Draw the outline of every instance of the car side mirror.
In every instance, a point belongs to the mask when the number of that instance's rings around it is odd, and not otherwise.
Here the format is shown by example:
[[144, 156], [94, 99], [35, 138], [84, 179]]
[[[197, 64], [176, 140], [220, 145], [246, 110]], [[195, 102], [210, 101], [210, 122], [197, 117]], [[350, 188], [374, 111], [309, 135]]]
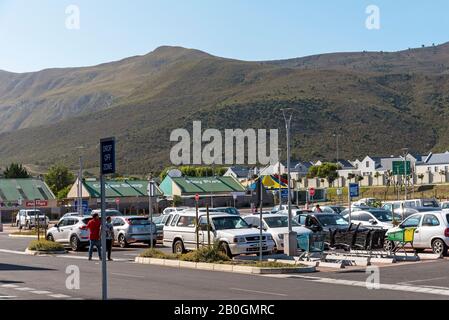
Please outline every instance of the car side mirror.
[[370, 224], [375, 225], [377, 224], [377, 221], [373, 219], [370, 219], [369, 222]]

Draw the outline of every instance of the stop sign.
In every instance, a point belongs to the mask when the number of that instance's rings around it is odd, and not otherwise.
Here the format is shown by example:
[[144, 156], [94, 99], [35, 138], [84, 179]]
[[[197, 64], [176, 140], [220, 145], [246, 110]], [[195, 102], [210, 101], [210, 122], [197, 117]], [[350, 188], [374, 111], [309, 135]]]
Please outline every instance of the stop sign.
[[309, 190], [309, 194], [312, 198], [315, 194], [315, 189], [314, 188], [310, 188]]
[[195, 200], [198, 202], [200, 198], [199, 194], [196, 194], [195, 196]]

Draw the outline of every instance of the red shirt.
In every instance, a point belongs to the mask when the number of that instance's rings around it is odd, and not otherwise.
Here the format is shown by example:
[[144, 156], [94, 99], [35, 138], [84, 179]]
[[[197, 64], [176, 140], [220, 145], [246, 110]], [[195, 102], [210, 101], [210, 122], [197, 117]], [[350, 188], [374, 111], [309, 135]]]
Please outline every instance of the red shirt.
[[101, 220], [99, 219], [93, 219], [88, 222], [87, 227], [88, 228], [90, 232], [89, 239], [92, 240], [100, 240], [100, 236]]

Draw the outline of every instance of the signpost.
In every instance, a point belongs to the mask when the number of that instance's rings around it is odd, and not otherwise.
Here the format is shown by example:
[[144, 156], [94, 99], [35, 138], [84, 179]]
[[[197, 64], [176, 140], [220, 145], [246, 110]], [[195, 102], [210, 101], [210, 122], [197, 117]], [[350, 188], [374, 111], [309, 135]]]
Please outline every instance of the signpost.
[[115, 152], [115, 138], [108, 138], [100, 140], [100, 169], [101, 191], [101, 234], [102, 278], [102, 296], [103, 300], [108, 300], [107, 287], [107, 275], [106, 252], [106, 231], [105, 227], [106, 221], [105, 180], [105, 175], [112, 174], [116, 173]]
[[[155, 182], [151, 179], [149, 182], [147, 192], [148, 190], [149, 202], [149, 206], [150, 222], [152, 228], [153, 226], [153, 213], [152, 200], [155, 195]], [[153, 228], [151, 231], [151, 249], [153, 249]]]
[[2, 202], [0, 202], [0, 232], [3, 232], [2, 216], [2, 208], [4, 205], [4, 203]]
[[195, 227], [196, 237], [196, 245], [197, 251], [199, 248], [199, 216], [198, 212], [199, 208], [199, 201], [200, 197], [199, 194], [197, 194], [195, 195], [196, 209], [196, 218], [195, 222], [196, 228]]
[[406, 176], [411, 173], [411, 165], [410, 161], [393, 161], [392, 166], [393, 171], [392, 169], [394, 175], [404, 175]]
[[357, 197], [359, 197], [359, 184], [355, 183], [350, 183], [348, 188], [349, 188], [348, 196], [349, 208], [348, 207], [349, 213], [349, 223], [353, 222], [352, 221], [351, 212], [351, 204], [352, 198]]

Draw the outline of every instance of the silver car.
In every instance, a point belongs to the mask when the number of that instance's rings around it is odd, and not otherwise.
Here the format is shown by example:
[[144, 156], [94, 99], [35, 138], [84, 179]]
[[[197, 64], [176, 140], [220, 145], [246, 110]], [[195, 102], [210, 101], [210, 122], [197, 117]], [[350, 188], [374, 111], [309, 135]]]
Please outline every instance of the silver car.
[[64, 244], [70, 246], [72, 250], [79, 251], [85, 247], [89, 245], [89, 232], [87, 228], [87, 224], [93, 217], [71, 216], [61, 218], [58, 223], [53, 227], [47, 230], [46, 239], [52, 241]]
[[151, 241], [153, 241], [153, 246], [156, 246], [157, 238], [156, 225], [151, 223], [147, 217], [137, 216], [120, 216], [118, 217], [113, 217], [112, 222], [114, 229], [114, 238], [115, 242], [119, 244], [123, 248], [127, 247], [130, 243], [145, 243], [151, 246]]

